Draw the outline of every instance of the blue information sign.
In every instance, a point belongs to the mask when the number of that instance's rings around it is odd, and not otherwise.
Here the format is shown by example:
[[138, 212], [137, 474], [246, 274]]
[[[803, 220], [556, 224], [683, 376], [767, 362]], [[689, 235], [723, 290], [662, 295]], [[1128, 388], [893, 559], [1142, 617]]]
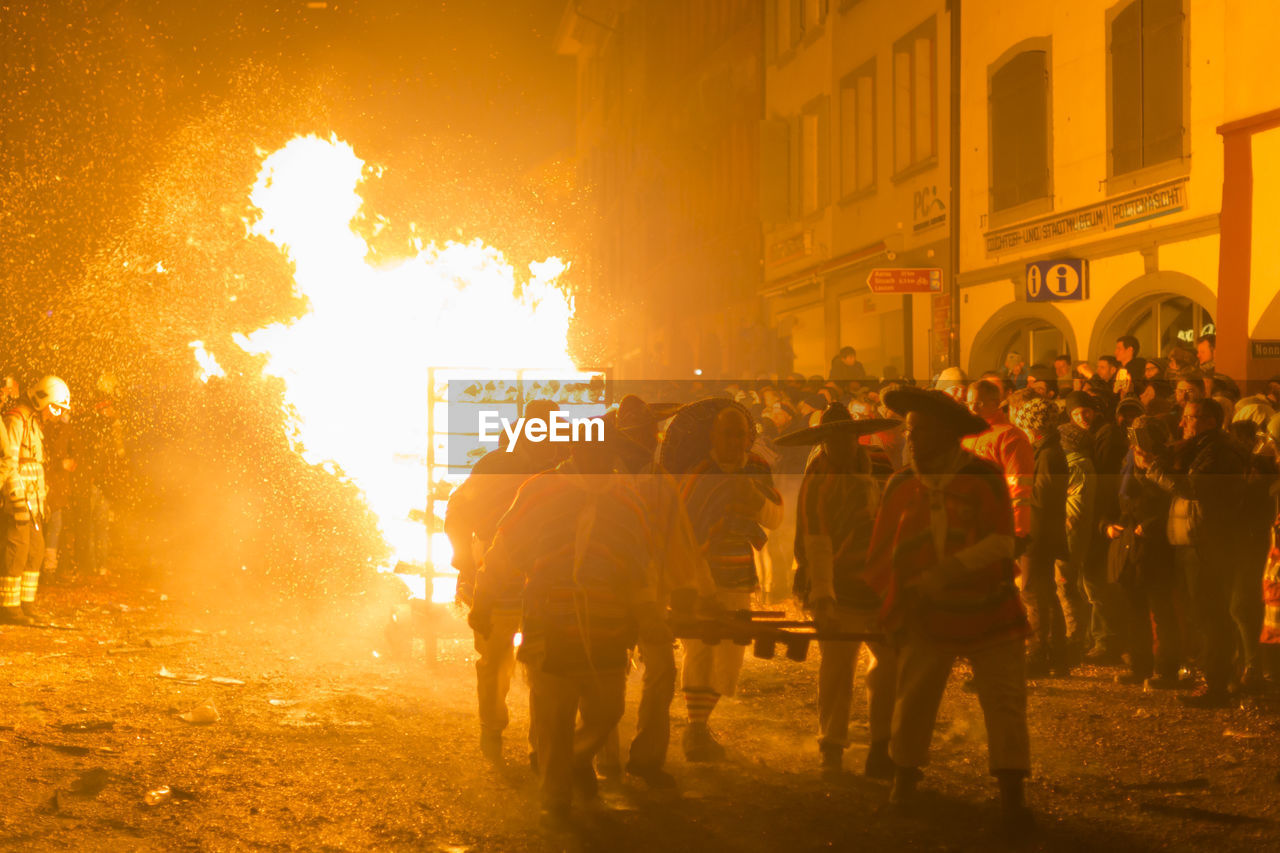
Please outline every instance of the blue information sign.
[[1037, 260], [1026, 265], [1026, 297], [1028, 302], [1079, 301], [1088, 298], [1088, 261], [1083, 259]]

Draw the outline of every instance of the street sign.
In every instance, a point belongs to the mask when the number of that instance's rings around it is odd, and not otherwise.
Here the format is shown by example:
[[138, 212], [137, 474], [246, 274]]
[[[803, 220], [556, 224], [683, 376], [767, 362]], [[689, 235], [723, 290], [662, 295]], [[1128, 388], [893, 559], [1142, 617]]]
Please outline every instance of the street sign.
[[872, 293], [882, 294], [937, 293], [942, 291], [942, 270], [938, 268], [878, 268], [871, 271], [867, 279], [868, 286]]
[[1088, 297], [1088, 261], [1083, 259], [1060, 259], [1029, 262], [1026, 267], [1026, 297], [1028, 302], [1081, 301]]
[[1280, 341], [1274, 340], [1251, 340], [1251, 356], [1255, 359], [1280, 359]]

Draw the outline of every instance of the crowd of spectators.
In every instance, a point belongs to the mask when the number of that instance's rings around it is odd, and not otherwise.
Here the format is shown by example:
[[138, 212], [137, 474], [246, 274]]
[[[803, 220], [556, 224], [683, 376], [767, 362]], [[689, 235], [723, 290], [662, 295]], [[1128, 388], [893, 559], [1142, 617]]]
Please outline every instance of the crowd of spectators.
[[[1271, 641], [1280, 642], [1280, 551], [1274, 549], [1280, 478], [1280, 377], [1247, 388], [1214, 368], [1215, 338], [1208, 334], [1191, 346], [1175, 345], [1162, 358], [1145, 358], [1133, 336], [1118, 338], [1113, 352], [1091, 363], [1058, 356], [1049, 364], [1027, 364], [1019, 353], [1009, 352], [1003, 365], [972, 378], [954, 366], [923, 383], [907, 378], [868, 378], [851, 347], [835, 355], [828, 377], [794, 374], [745, 382], [674, 384], [665, 394], [673, 402], [723, 394], [745, 405], [757, 424], [756, 451], [771, 463], [785, 503], [792, 504], [807, 462], [807, 449], [776, 445], [778, 437], [815, 424], [831, 403], [845, 404], [856, 419], [891, 416], [880, 403], [885, 391], [908, 384], [936, 388], [956, 397], [990, 424], [988, 432], [966, 440], [966, 448], [1003, 470], [1014, 508], [1022, 595], [1033, 627], [1027, 650], [1029, 677], [1069, 676], [1080, 664], [1117, 667], [1116, 681], [1154, 689], [1183, 689], [1190, 705], [1222, 706], [1238, 691], [1256, 691], [1280, 684], [1280, 668], [1267, 656]], [[761, 577], [765, 595], [776, 602], [789, 594], [792, 560], [790, 530], [771, 536]], [[876, 474], [885, 478], [906, 463], [900, 430], [864, 437]]]

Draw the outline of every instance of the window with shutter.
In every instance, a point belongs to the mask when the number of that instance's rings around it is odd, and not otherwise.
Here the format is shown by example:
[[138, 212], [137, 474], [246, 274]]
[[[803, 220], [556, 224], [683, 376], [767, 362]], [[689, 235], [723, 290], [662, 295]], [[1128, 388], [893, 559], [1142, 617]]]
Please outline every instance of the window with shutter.
[[894, 44], [893, 63], [893, 96], [894, 168], [895, 174], [903, 172], [936, 156], [936, 22], [933, 18]]
[[806, 110], [801, 116], [801, 166], [800, 170], [801, 186], [801, 210], [805, 216], [817, 211], [821, 207], [820, 190], [820, 124], [818, 110]]
[[1048, 86], [1047, 53], [1042, 50], [1029, 50], [1016, 55], [992, 74], [990, 85], [990, 115], [991, 201], [993, 213], [1049, 196]]
[[1182, 157], [1184, 137], [1184, 27], [1183, 0], [1134, 0], [1113, 16], [1110, 33], [1111, 87], [1111, 174], [1120, 175]]
[[847, 197], [870, 190], [875, 184], [875, 101], [873, 60], [841, 81], [839, 110], [840, 138], [840, 196]]
[[856, 130], [857, 136], [856, 147], [856, 190], [861, 191], [871, 190], [876, 184], [876, 153], [875, 144], [876, 134], [875, 83], [874, 66], [866, 74], [859, 76], [857, 82], [857, 111]]
[[911, 131], [911, 58], [909, 53], [894, 51], [894, 172], [900, 172], [911, 165], [912, 138]]
[[776, 0], [774, 5], [775, 17], [776, 53], [779, 56], [785, 55], [790, 49], [792, 45], [792, 12], [793, 0]]

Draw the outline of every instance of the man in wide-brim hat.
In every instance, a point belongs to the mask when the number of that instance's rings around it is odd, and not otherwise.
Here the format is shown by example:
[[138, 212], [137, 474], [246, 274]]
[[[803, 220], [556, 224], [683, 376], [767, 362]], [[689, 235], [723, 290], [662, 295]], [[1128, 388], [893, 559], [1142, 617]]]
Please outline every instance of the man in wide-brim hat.
[[[760, 588], [755, 559], [768, 542], [768, 531], [777, 530], [783, 519], [783, 500], [774, 483], [768, 462], [751, 451], [756, 438], [748, 412], [727, 400], [709, 423], [707, 454], [681, 476], [681, 489], [695, 537], [716, 583], [716, 603], [728, 611], [750, 609], [752, 593]], [[734, 696], [746, 649], [733, 643], [710, 644], [694, 638], [684, 642], [685, 651], [681, 680], [690, 722], [682, 737], [685, 756], [690, 761], [714, 761], [722, 759], [726, 751], [713, 734], [708, 722], [721, 696]], [[680, 415], [670, 429], [675, 433]]]
[[909, 464], [889, 481], [877, 512], [868, 557], [867, 580], [882, 597], [881, 620], [898, 650], [898, 676], [889, 752], [896, 767], [891, 803], [906, 810], [914, 802], [948, 677], [958, 656], [970, 660], [987, 729], [990, 771], [999, 781], [1004, 816], [1016, 828], [1027, 824], [1031, 818], [1023, 800], [1023, 785], [1031, 763], [1027, 725], [1024, 640], [1028, 621], [1015, 584], [1013, 516], [1002, 471], [962, 449], [961, 438], [986, 430], [986, 422], [943, 392], [904, 387], [885, 393], [884, 405], [904, 418]]
[[[822, 413], [820, 424], [778, 439], [796, 445], [822, 445], [810, 459], [799, 492], [794, 550], [796, 562], [795, 593], [806, 605], [821, 632], [870, 633], [877, 631], [878, 595], [867, 585], [864, 575], [873, 522], [880, 495], [879, 483], [871, 476], [871, 460], [858, 438], [901, 426], [897, 419], [854, 420], [846, 406], [834, 402]], [[848, 729], [854, 678], [861, 642], [819, 640], [821, 659], [818, 678], [818, 740], [824, 776], [835, 777], [841, 773], [843, 752], [849, 745]], [[885, 642], [868, 643], [872, 661], [866, 675], [870, 728], [870, 747], [865, 765], [866, 774], [874, 778], [893, 778], [894, 766], [888, 754], [897, 668], [891, 647]]]
[[822, 412], [819, 424], [782, 435], [775, 440], [775, 444], [781, 446], [809, 446], [826, 443], [830, 439], [842, 436], [857, 438], [890, 430], [902, 425], [902, 420], [890, 418], [876, 418], [854, 419], [847, 408], [842, 403], [832, 403]]

